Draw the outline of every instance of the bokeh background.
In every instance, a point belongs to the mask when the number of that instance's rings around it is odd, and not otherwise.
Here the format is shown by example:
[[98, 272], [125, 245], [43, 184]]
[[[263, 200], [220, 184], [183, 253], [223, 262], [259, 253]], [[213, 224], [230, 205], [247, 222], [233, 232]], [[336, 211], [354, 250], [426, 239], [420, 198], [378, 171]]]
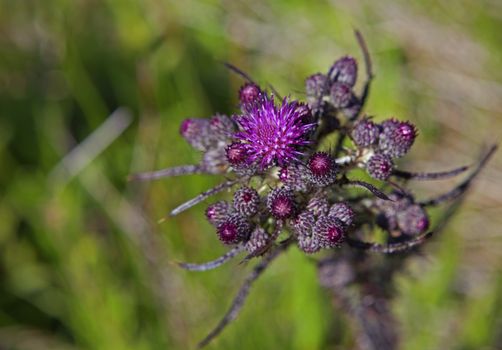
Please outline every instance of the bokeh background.
[[[500, 140], [502, 132], [502, 2], [497, 0], [421, 1], [360, 0], [318, 1], [265, 1], [53, 0], [49, 1], [1, 0], [0, 5], [0, 349], [190, 349], [218, 322], [250, 267], [233, 263], [207, 273], [192, 273], [177, 269], [171, 261], [182, 260], [199, 262], [212, 259], [225, 251], [204, 219], [202, 205], [160, 225], [156, 221], [181, 202], [217, 183], [218, 179], [200, 176], [162, 180], [146, 184], [127, 183], [127, 173], [197, 162], [199, 156], [178, 136], [178, 125], [183, 118], [236, 111], [236, 91], [243, 80], [222, 67], [226, 60], [244, 69], [262, 84], [272, 83], [280, 93], [302, 99], [305, 76], [328, 68], [335, 58], [348, 53], [361, 58], [352, 30], [360, 29], [368, 42], [376, 76], [367, 109], [378, 120], [394, 115], [415, 122], [421, 133], [412, 151], [400, 165], [411, 170], [440, 170], [474, 162], [485, 144]], [[429, 243], [422, 256], [414, 259], [397, 280], [398, 295], [394, 303], [406, 349], [502, 349], [502, 159], [500, 151], [479, 178], [461, 210], [447, 229]], [[314, 263], [293, 248], [257, 282], [238, 320], [234, 322], [208, 349], [347, 349], [354, 345], [344, 314], [332, 309], [328, 294], [319, 287]], [[415, 184], [420, 198], [442, 191], [456, 181]]]

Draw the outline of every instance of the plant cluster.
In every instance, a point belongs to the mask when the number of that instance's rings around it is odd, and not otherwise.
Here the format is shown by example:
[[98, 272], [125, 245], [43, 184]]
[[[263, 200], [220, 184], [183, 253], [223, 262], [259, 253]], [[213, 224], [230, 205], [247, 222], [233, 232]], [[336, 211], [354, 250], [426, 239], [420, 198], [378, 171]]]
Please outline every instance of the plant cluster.
[[[365, 63], [366, 77], [361, 94], [354, 91], [358, 75], [358, 64], [355, 58], [346, 56], [336, 60], [326, 73], [319, 73], [309, 76], [305, 82], [306, 102], [287, 97], [283, 98], [275, 91], [269, 92], [233, 65], [226, 65], [244, 78], [245, 82], [238, 92], [240, 110], [233, 116], [217, 114], [209, 118], [192, 118], [182, 121], [179, 134], [195, 149], [203, 154], [200, 163], [133, 175], [132, 179], [141, 180], [200, 173], [225, 176], [225, 181], [172, 210], [171, 216], [177, 215], [217, 193], [228, 190], [233, 192], [232, 199], [211, 202], [206, 208], [205, 216], [214, 229], [215, 237], [230, 249], [224, 256], [204, 264], [180, 263], [182, 267], [189, 270], [201, 271], [217, 267], [242, 252], [246, 253], [244, 260], [261, 259], [245, 282], [231, 308], [219, 325], [200, 344], [205, 345], [236, 317], [253, 281], [263, 272], [270, 262], [289, 246], [295, 245], [307, 255], [326, 250], [337, 250], [343, 246], [358, 250], [367, 250], [383, 253], [396, 253], [412, 250], [431, 236], [428, 208], [461, 196], [496, 148], [491, 148], [472, 172], [460, 185], [445, 193], [430, 199], [420, 200], [406, 188], [407, 181], [441, 179], [457, 175], [468, 170], [467, 166], [434, 173], [418, 173], [399, 169], [397, 160], [407, 154], [418, 136], [417, 128], [413, 123], [392, 117], [379, 122], [362, 112], [369, 90], [372, 77], [371, 61], [365, 44], [360, 34], [356, 32]], [[372, 180], [368, 182], [353, 175], [355, 169], [363, 169]], [[377, 226], [386, 234], [378, 243], [374, 233]], [[354, 191], [354, 187], [361, 188], [364, 192]], [[332, 145], [335, 136], [338, 140]]]

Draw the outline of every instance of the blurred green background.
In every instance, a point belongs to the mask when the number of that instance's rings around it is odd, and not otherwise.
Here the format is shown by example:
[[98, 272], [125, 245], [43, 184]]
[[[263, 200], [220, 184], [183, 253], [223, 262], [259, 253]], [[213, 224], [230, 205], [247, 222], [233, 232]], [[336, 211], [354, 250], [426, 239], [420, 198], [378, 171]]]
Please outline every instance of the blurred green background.
[[[215, 271], [191, 274], [172, 265], [172, 260], [207, 261], [225, 252], [203, 217], [202, 205], [160, 225], [157, 220], [179, 203], [218, 182], [217, 178], [196, 176], [139, 184], [126, 183], [128, 173], [197, 162], [198, 156], [178, 135], [178, 125], [183, 118], [236, 111], [236, 92], [242, 80], [225, 69], [220, 62], [229, 61], [247, 71], [262, 84], [271, 83], [281, 93], [303, 98], [303, 80], [309, 74], [326, 70], [336, 57], [348, 53], [361, 58], [352, 29], [361, 29], [371, 50], [376, 76], [367, 109], [379, 120], [393, 115], [416, 122], [421, 133], [411, 154], [400, 164], [411, 170], [436, 170], [473, 162], [483, 145], [500, 139], [502, 128], [502, 1], [461, 1], [278, 1], [44, 0], [0, 0], [0, 349], [190, 349], [213, 327], [226, 310], [250, 267], [231, 263]], [[423, 256], [413, 260], [398, 279], [398, 295], [394, 304], [402, 332], [404, 349], [502, 349], [502, 158], [499, 152], [480, 177], [465, 204], [446, 231], [429, 243]], [[346, 349], [354, 346], [344, 314], [332, 310], [328, 294], [319, 288], [314, 263], [292, 248], [257, 282], [237, 322], [228, 327], [208, 349]], [[455, 180], [415, 185], [421, 199], [455, 184]]]

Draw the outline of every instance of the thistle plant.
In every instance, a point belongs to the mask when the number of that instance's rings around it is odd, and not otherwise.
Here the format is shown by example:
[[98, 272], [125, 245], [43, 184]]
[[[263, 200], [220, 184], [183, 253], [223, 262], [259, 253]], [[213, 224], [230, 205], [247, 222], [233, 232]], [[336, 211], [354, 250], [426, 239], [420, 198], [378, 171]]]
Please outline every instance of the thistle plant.
[[[230, 116], [217, 114], [209, 118], [194, 118], [183, 120], [179, 133], [202, 156], [199, 164], [179, 166], [130, 176], [134, 180], [149, 180], [182, 175], [199, 174], [219, 175], [225, 178], [223, 182], [173, 209], [169, 215], [173, 217], [223, 191], [233, 193], [228, 199], [210, 202], [205, 211], [206, 218], [214, 228], [214, 238], [228, 247], [228, 253], [208, 263], [179, 263], [182, 268], [193, 271], [204, 271], [218, 267], [240, 254], [245, 262], [255, 260], [256, 264], [240, 289], [230, 308], [221, 321], [198, 345], [205, 346], [237, 317], [252, 284], [281, 253], [293, 246], [316, 259], [321, 284], [332, 292], [336, 303], [355, 321], [357, 344], [363, 349], [395, 349], [398, 345], [398, 336], [388, 304], [394, 293], [392, 282], [394, 274], [402, 268], [404, 260], [414, 255], [433, 233], [438, 233], [458, 205], [464, 194], [496, 149], [493, 145], [480, 158], [478, 164], [430, 173], [408, 171], [399, 168], [399, 159], [408, 153], [418, 136], [418, 129], [412, 122], [391, 117], [379, 123], [363, 111], [373, 76], [371, 61], [366, 45], [360, 33], [356, 31], [356, 38], [361, 49], [366, 73], [362, 91], [358, 94], [355, 89], [359, 69], [355, 57], [345, 56], [336, 60], [327, 72], [310, 75], [305, 82], [305, 101], [279, 96], [278, 92], [266, 90], [238, 68], [226, 65], [245, 80], [238, 93], [240, 110]], [[454, 188], [429, 199], [423, 199], [406, 188], [408, 181], [445, 179], [470, 171], [469, 175]], [[444, 216], [432, 225], [427, 209], [445, 204]], [[368, 175], [363, 180], [354, 175], [354, 169], [363, 169]]]

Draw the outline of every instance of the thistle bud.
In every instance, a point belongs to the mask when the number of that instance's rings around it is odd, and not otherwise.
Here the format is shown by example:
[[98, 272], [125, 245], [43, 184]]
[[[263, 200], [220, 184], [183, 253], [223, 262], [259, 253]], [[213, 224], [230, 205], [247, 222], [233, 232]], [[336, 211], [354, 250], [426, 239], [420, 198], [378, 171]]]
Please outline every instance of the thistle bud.
[[336, 218], [343, 222], [346, 226], [350, 226], [352, 224], [354, 217], [355, 214], [352, 208], [345, 202], [340, 202], [333, 204], [329, 210], [329, 214], [328, 215]]
[[241, 87], [239, 91], [239, 98], [241, 105], [251, 104], [259, 99], [262, 93], [261, 89], [255, 84], [253, 83], [248, 82]]
[[386, 180], [391, 174], [393, 170], [394, 164], [392, 160], [388, 155], [376, 153], [369, 160], [366, 165], [366, 169], [369, 175], [373, 178], [380, 180]]
[[234, 193], [233, 206], [236, 211], [242, 215], [246, 217], [250, 217], [254, 215], [258, 212], [260, 202], [260, 198], [258, 193], [255, 189], [248, 187], [241, 187]]
[[303, 164], [293, 163], [287, 166], [283, 167], [279, 171], [279, 178], [282, 183], [287, 187], [295, 191], [305, 192], [308, 188], [308, 184], [307, 179], [308, 173], [306, 168]]
[[248, 157], [248, 156], [247, 152], [243, 144], [238, 143], [233, 143], [226, 147], [226, 156], [229, 163], [233, 166], [240, 166], [245, 165]]
[[190, 118], [184, 120], [181, 124], [180, 129], [180, 133], [183, 138], [194, 148], [202, 151], [206, 150], [209, 145], [211, 141], [209, 137], [209, 119], [202, 119]]
[[316, 223], [314, 230], [314, 236], [319, 240], [321, 247], [328, 248], [338, 247], [342, 243], [344, 239], [345, 231], [345, 226], [343, 222], [337, 218], [332, 216], [325, 217], [321, 217]]
[[374, 123], [370, 119], [364, 118], [357, 123], [354, 127], [351, 133], [352, 139], [357, 146], [362, 147], [368, 147], [374, 144], [378, 141], [379, 134], [379, 130], [378, 126]]
[[315, 224], [315, 219], [314, 215], [311, 211], [307, 210], [298, 215], [294, 220], [293, 227], [297, 236], [297, 240], [298, 246], [301, 250], [308, 254], [314, 253], [319, 251], [320, 247], [318, 239], [313, 235], [313, 231]]
[[231, 208], [228, 202], [224, 201], [219, 201], [208, 206], [205, 212], [206, 218], [212, 225], [217, 226], [221, 224], [231, 212]]
[[296, 205], [293, 192], [289, 189], [283, 187], [274, 189], [270, 192], [267, 198], [267, 207], [271, 214], [277, 219], [285, 219], [289, 218], [293, 216], [296, 210]]
[[212, 117], [209, 122], [209, 128], [212, 138], [218, 141], [223, 140], [223, 141], [231, 137], [234, 132], [235, 132], [236, 128], [235, 124], [232, 119], [225, 115], [219, 115], [219, 114]]
[[388, 119], [381, 124], [381, 130], [379, 138], [379, 143], [378, 145], [381, 152], [395, 158], [401, 157], [407, 153], [413, 144], [417, 134], [415, 126], [409, 122], [403, 122], [393, 119]]
[[334, 107], [338, 109], [348, 107], [352, 101], [353, 95], [352, 90], [350, 85], [344, 83], [336, 82], [330, 87], [330, 94], [332, 103]]
[[214, 174], [220, 174], [226, 171], [228, 167], [228, 163], [227, 161], [225, 149], [222, 147], [218, 147], [216, 148], [211, 148], [207, 150], [204, 154], [201, 162], [201, 166], [207, 173]]
[[311, 254], [318, 252], [321, 248], [318, 240], [317, 237], [313, 236], [298, 236], [297, 241], [298, 246], [304, 253]]
[[293, 227], [295, 232], [297, 236], [311, 236], [315, 223], [315, 216], [310, 210], [305, 210], [298, 215], [293, 221]]
[[328, 201], [325, 197], [321, 196], [316, 196], [312, 198], [311, 198], [307, 204], [307, 205], [306, 209], [311, 212], [317, 217], [327, 215], [329, 210], [329, 205]]
[[346, 84], [352, 87], [355, 85], [357, 77], [357, 61], [353, 57], [349, 56], [344, 56], [336, 61], [332, 66], [330, 74], [330, 78], [332, 82], [338, 82]]
[[259, 227], [257, 227], [251, 234], [249, 240], [246, 242], [245, 247], [248, 253], [253, 255], [259, 253], [262, 249], [266, 247], [269, 241], [269, 236], [263, 228]]
[[310, 106], [315, 108], [320, 106], [315, 106], [319, 100], [326, 92], [328, 84], [328, 77], [320, 73], [312, 75], [306, 79], [305, 84], [306, 93], [308, 102]]
[[335, 161], [333, 157], [328, 154], [324, 152], [316, 152], [310, 157], [308, 161], [307, 168], [309, 172], [309, 180], [314, 184], [320, 186], [326, 186], [331, 184], [335, 182], [337, 173], [337, 166]]
[[238, 243], [246, 239], [249, 235], [251, 231], [251, 227], [248, 221], [244, 217], [239, 214], [234, 213], [227, 216], [217, 227], [217, 234], [220, 240], [225, 244], [229, 245]]
[[407, 207], [405, 210], [397, 212], [397, 224], [399, 228], [404, 234], [411, 235], [416, 235], [424, 232], [428, 229], [429, 225], [429, 221], [426, 211], [420, 206], [415, 204]]

